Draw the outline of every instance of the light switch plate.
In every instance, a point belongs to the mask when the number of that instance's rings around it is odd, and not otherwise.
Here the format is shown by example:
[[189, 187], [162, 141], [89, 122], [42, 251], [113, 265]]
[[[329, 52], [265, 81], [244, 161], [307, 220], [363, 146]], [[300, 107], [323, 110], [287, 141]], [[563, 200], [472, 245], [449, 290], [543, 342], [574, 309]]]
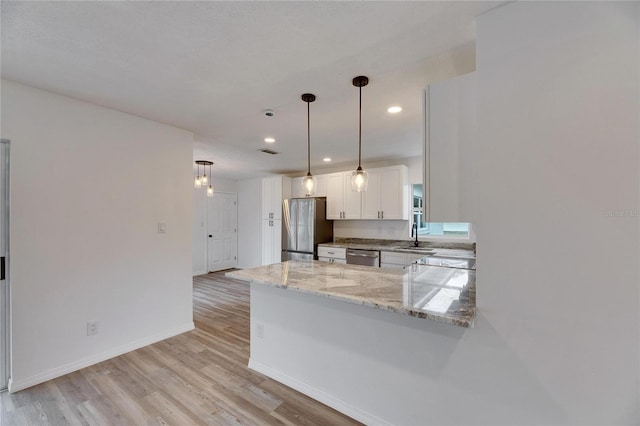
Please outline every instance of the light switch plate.
[[162, 234], [166, 233], [166, 222], [158, 222], [158, 233]]

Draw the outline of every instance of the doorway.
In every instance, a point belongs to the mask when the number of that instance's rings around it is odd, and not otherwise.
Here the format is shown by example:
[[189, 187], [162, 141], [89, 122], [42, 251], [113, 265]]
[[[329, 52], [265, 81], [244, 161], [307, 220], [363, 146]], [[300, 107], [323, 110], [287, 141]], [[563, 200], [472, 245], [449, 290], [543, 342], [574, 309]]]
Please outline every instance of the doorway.
[[224, 193], [216, 192], [214, 196], [208, 199], [207, 212], [207, 230], [208, 234], [207, 245], [207, 267], [209, 272], [213, 272], [236, 267], [237, 265], [237, 194], [233, 193]]
[[7, 390], [10, 373], [10, 296], [9, 273], [9, 160], [10, 142], [4, 139], [0, 139], [0, 390]]

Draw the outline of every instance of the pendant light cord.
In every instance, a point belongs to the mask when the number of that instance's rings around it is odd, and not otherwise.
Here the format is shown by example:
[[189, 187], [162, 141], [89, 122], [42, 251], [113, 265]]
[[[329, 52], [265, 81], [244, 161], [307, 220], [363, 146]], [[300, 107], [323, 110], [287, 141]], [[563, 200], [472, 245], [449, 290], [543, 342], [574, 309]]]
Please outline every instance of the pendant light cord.
[[362, 130], [361, 121], [362, 99], [362, 88], [360, 85], [359, 90], [359, 158], [358, 169], [361, 169], [361, 128]]
[[308, 112], [307, 116], [308, 120], [308, 127], [307, 125], [308, 131], [308, 175], [310, 175], [310, 102], [307, 102]]

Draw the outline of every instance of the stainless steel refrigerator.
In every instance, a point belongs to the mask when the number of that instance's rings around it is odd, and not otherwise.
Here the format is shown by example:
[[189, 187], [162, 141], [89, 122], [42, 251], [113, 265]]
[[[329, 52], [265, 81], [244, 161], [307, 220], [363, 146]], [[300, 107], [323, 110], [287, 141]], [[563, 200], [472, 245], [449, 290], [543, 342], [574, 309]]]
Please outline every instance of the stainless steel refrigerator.
[[316, 197], [318, 198], [291, 198], [283, 201], [282, 248], [282, 261], [293, 260], [308, 260], [317, 259], [317, 247], [319, 243], [333, 242], [333, 220], [326, 220], [326, 198]]

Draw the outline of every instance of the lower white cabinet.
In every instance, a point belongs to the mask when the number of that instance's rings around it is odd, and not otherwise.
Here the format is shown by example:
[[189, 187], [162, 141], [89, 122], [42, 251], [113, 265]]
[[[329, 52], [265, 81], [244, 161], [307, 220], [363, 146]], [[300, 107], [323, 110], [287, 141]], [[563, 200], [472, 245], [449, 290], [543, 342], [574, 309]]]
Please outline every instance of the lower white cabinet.
[[318, 248], [318, 260], [325, 262], [342, 264], [346, 264], [346, 248], [326, 247], [319, 245]]
[[281, 234], [282, 224], [281, 220], [270, 219], [262, 221], [262, 265], [266, 265], [281, 262]]
[[426, 256], [422, 254], [406, 253], [391, 252], [381, 251], [381, 261], [380, 268], [397, 269], [406, 269], [409, 265]]

